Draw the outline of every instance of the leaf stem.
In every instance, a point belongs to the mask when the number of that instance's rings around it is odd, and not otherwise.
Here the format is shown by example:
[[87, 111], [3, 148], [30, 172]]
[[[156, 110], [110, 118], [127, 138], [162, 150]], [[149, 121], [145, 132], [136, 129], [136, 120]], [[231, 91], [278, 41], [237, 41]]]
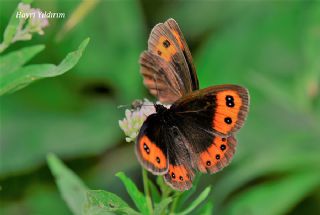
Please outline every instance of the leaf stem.
[[170, 214], [174, 214], [175, 208], [176, 210], [176, 207], [181, 195], [181, 193], [178, 193], [174, 199], [170, 210]]
[[148, 179], [147, 172], [144, 168], [142, 168], [142, 172], [143, 180], [144, 190], [146, 197], [147, 204], [150, 214], [153, 214], [153, 208], [151, 200], [151, 196], [150, 196]]

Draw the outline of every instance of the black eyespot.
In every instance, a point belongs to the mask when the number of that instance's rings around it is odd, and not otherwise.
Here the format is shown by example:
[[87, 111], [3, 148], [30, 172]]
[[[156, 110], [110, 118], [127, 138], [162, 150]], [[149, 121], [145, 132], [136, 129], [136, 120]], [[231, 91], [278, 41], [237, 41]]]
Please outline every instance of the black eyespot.
[[170, 46], [170, 42], [167, 40], [166, 39], [163, 43], [163, 45], [166, 49], [167, 48]]
[[224, 142], [226, 141], [226, 138], [224, 138], [220, 139]]
[[160, 57], [162, 53], [162, 52], [158, 50], [157, 52]]
[[110, 203], [108, 204], [110, 208], [114, 208], [116, 206], [114, 204]]
[[230, 117], [226, 117], [224, 120], [226, 124], [231, 124], [232, 123], [232, 119]]
[[234, 107], [235, 105], [233, 101], [228, 102], [227, 100], [226, 105], [229, 107]]
[[233, 96], [228, 95], [225, 97], [226, 101], [226, 105], [229, 107], [234, 107], [235, 106], [234, 101], [234, 100]]
[[211, 161], [208, 160], [206, 163], [207, 166], [210, 166], [211, 165]]
[[150, 153], [150, 149], [149, 148], [146, 144], [145, 142], [143, 146], [144, 148], [144, 149], [148, 155]]
[[160, 158], [158, 157], [156, 157], [156, 160], [159, 165], [160, 163]]
[[223, 152], [226, 148], [226, 145], [222, 144], [220, 147], [220, 148]]
[[220, 159], [220, 155], [218, 153], [216, 156], [217, 161], [218, 160]]
[[183, 177], [181, 176], [178, 178], [182, 181], [183, 181]]
[[174, 180], [175, 179], [175, 175], [172, 171], [171, 176]]
[[226, 97], [226, 101], [234, 101], [234, 100], [233, 96], [227, 95]]

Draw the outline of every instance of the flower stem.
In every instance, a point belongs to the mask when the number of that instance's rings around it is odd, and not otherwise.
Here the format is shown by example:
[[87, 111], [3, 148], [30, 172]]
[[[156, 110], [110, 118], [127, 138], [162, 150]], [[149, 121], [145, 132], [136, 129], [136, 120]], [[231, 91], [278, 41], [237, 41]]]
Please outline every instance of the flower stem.
[[147, 171], [143, 168], [142, 167], [142, 172], [143, 180], [144, 190], [146, 197], [147, 204], [150, 214], [153, 214], [153, 208], [151, 200], [151, 198], [149, 190], [149, 180], [147, 175]]
[[173, 214], [176, 208], [177, 204], [179, 201], [181, 194], [182, 193], [177, 193], [176, 197], [175, 197], [171, 206], [170, 214]]

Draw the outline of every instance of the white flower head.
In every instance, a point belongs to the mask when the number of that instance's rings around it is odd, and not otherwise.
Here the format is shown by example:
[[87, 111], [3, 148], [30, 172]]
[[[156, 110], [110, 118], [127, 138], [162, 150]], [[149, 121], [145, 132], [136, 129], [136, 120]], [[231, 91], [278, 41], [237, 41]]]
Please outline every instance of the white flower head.
[[[126, 109], [125, 112], [125, 117], [123, 120], [119, 120], [119, 125], [120, 127], [124, 132], [126, 136], [126, 141], [129, 142], [134, 142], [139, 132], [142, 125], [148, 116], [156, 112], [155, 108], [153, 103], [146, 99], [142, 100], [144, 101], [138, 100], [134, 101], [132, 107], [133, 105], [133, 109]], [[162, 104], [158, 102], [157, 102], [157, 104]]]
[[19, 17], [19, 22], [16, 33], [11, 43], [18, 41], [26, 40], [30, 40], [32, 38], [32, 34], [35, 33], [39, 33], [37, 34], [43, 35], [44, 33], [43, 29], [49, 25], [48, 19], [44, 16], [40, 14], [43, 14], [41, 10], [39, 9], [31, 8], [30, 4], [19, 3], [18, 8], [18, 9], [21, 13], [28, 14], [33, 14], [29, 16], [23, 16]]
[[43, 29], [44, 28], [48, 26], [48, 19], [44, 16], [40, 14], [43, 14], [41, 10], [39, 9], [34, 9], [32, 8], [31, 10], [36, 16], [30, 18], [29, 23], [30, 32], [36, 32], [41, 35], [43, 35], [44, 34]]
[[31, 9], [30, 4], [20, 3], [18, 5], [18, 10], [22, 12], [23, 13], [30, 13], [31, 11]]

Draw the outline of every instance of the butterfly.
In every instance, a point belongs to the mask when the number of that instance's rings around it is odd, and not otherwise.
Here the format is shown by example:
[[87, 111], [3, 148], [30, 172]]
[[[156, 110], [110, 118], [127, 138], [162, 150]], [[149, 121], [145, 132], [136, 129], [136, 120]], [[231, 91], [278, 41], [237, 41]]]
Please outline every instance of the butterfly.
[[139, 132], [135, 145], [135, 149], [138, 160], [145, 169], [156, 175], [163, 175], [165, 182], [174, 189], [182, 191], [190, 189], [196, 172], [209, 173], [215, 173], [228, 165], [233, 157], [237, 143], [235, 134], [243, 125], [248, 113], [249, 105], [249, 94], [247, 89], [240, 86], [227, 84], [200, 89], [196, 71], [189, 48], [177, 23], [174, 19], [169, 19], [165, 22], [157, 24], [152, 30], [148, 42], [148, 49], [141, 54], [139, 62], [141, 66], [141, 72], [145, 86], [149, 89], [150, 93], [157, 97], [160, 102], [172, 104], [169, 109], [160, 104], [155, 104], [156, 113], [149, 115], [144, 122]]

